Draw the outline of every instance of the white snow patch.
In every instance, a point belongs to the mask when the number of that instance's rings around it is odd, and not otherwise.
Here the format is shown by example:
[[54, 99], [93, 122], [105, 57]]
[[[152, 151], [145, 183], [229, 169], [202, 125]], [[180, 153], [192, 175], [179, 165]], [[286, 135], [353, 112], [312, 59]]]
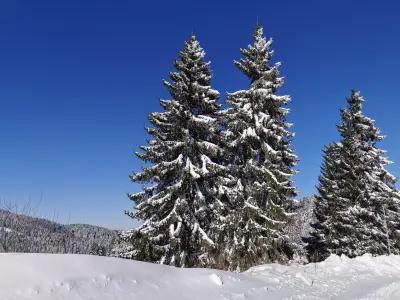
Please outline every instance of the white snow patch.
[[210, 280], [216, 284], [216, 285], [221, 286], [223, 285], [223, 281], [222, 280], [217, 274], [214, 273], [209, 276]]
[[9, 233], [13, 231], [12, 229], [5, 227], [0, 227], [0, 231], [3, 231]]
[[117, 300], [136, 299], [140, 300], [161, 299], [165, 300], [234, 299], [260, 300], [267, 299], [400, 299], [400, 256], [388, 256], [374, 257], [367, 255], [353, 259], [344, 257], [332, 256], [322, 263], [303, 265], [295, 264], [288, 266], [273, 264], [257, 266], [244, 273], [237, 273], [206, 269], [182, 269], [160, 265], [114, 258], [78, 255], [36, 254], [0, 254], [0, 300], [48, 300], [52, 299], [63, 300], [93, 299], [100, 300]]

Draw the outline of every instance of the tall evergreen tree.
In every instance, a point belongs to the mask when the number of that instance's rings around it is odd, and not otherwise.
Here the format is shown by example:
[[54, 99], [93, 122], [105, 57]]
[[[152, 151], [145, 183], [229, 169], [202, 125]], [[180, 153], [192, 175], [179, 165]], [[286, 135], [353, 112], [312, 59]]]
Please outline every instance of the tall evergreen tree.
[[342, 202], [336, 201], [336, 195], [338, 190], [337, 177], [339, 170], [340, 156], [340, 145], [335, 143], [325, 146], [323, 164], [321, 168], [321, 174], [319, 177], [319, 184], [317, 187], [318, 193], [315, 197], [315, 202], [313, 211], [316, 222], [311, 224], [313, 231], [309, 234], [311, 235], [303, 240], [307, 243], [306, 249], [310, 261], [318, 261], [323, 260], [328, 257], [330, 253], [328, 247], [329, 230], [332, 224], [332, 217], [337, 204], [343, 204]]
[[235, 61], [235, 65], [250, 81], [250, 88], [229, 94], [227, 101], [231, 107], [222, 113], [225, 128], [226, 144], [230, 154], [229, 160], [231, 175], [237, 179], [230, 193], [231, 205], [228, 210], [223, 226], [224, 235], [220, 241], [225, 250], [225, 259], [229, 269], [245, 269], [251, 266], [264, 262], [276, 260], [282, 255], [280, 251], [282, 246], [283, 237], [280, 229], [286, 222], [288, 216], [287, 209], [291, 199], [295, 194], [292, 177], [297, 159], [291, 148], [291, 139], [293, 135], [289, 130], [292, 125], [286, 122], [286, 116], [289, 110], [285, 107], [291, 97], [278, 95], [278, 90], [283, 84], [283, 78], [278, 76], [280, 63], [270, 65], [273, 52], [270, 48], [272, 40], [267, 40], [263, 35], [263, 27], [257, 26], [253, 36], [254, 40], [253, 44], [241, 50], [242, 57], [239, 61]]
[[135, 182], [146, 183], [142, 192], [128, 195], [135, 205], [135, 212], [126, 212], [130, 217], [145, 221], [138, 229], [123, 233], [123, 239], [132, 245], [121, 256], [173, 265], [189, 267], [208, 265], [208, 252], [214, 243], [207, 234], [211, 225], [219, 215], [223, 205], [219, 198], [225, 193], [224, 188], [226, 180], [223, 174], [225, 169], [220, 163], [223, 150], [218, 145], [221, 138], [221, 127], [218, 122], [217, 116], [220, 106], [217, 102], [220, 93], [210, 87], [211, 76], [210, 63], [204, 61], [205, 53], [193, 34], [185, 45], [174, 65], [177, 71], [170, 73], [171, 82], [163, 81], [173, 99], [159, 101], [165, 111], [150, 114], [149, 119], [153, 126], [146, 131], [153, 137], [137, 156], [144, 161], [150, 164], [141, 171], [132, 175], [131, 179]]
[[[309, 244], [309, 248], [324, 254], [316, 259], [322, 260], [328, 253], [343, 254], [352, 257], [368, 253], [377, 255], [393, 253], [399, 253], [398, 237], [400, 204], [398, 192], [395, 187], [396, 178], [388, 172], [385, 168], [389, 162], [385, 157], [385, 152], [377, 147], [376, 143], [384, 139], [372, 120], [364, 115], [362, 111], [363, 99], [358, 91], [353, 90], [346, 109], [341, 110], [342, 121], [338, 128], [341, 138], [340, 142], [334, 145], [335, 151], [327, 153], [323, 170], [320, 180], [315, 213], [318, 221], [313, 226], [315, 239]], [[320, 246], [312, 246], [312, 242], [320, 240]]]

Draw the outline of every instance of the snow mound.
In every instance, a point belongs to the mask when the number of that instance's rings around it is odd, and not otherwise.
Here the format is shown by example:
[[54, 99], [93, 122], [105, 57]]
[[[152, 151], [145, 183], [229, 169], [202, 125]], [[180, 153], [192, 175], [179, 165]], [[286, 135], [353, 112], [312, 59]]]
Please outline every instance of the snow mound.
[[294, 264], [289, 266], [275, 264], [257, 266], [244, 273], [235, 273], [206, 269], [183, 269], [115, 258], [80, 255], [38, 254], [9, 254], [0, 254], [0, 300], [30, 300], [93, 299], [99, 300], [114, 299], [136, 299], [141, 300], [162, 299], [166, 300], [217, 299], [235, 300], [242, 299], [400, 299], [400, 256], [389, 256], [373, 257], [366, 255], [353, 259], [344, 257], [332, 256], [322, 263], [303, 265]]

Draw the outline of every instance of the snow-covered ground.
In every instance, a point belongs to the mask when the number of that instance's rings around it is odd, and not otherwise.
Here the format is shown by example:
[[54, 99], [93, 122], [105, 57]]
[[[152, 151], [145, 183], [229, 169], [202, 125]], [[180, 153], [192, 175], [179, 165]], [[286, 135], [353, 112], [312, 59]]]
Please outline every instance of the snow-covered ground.
[[393, 256], [372, 257], [367, 255], [355, 259], [333, 256], [326, 261], [318, 264], [282, 266], [275, 264], [259, 266], [241, 274], [205, 269], [180, 269], [171, 267], [112, 258], [78, 255], [35, 254], [0, 254], [0, 300], [29, 299], [53, 300], [64, 299], [74, 300], [91, 299], [101, 300], [105, 299], [172, 300], [205, 299], [209, 300], [224, 299], [345, 299], [400, 299], [400, 256]]

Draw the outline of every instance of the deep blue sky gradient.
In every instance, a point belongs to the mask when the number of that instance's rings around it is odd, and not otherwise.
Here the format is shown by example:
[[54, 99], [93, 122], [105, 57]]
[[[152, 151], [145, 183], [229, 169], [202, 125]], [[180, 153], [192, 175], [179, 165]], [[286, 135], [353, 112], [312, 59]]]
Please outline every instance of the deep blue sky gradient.
[[295, 124], [294, 148], [300, 159], [296, 181], [301, 196], [314, 193], [321, 160], [321, 150], [324, 145], [337, 139], [336, 124], [339, 120], [339, 108], [345, 106], [345, 98], [352, 88], [360, 89], [367, 101], [365, 107], [366, 114], [377, 120], [377, 124], [388, 137], [381, 145], [388, 150], [389, 158], [398, 163], [389, 168], [395, 175], [400, 176], [399, 72], [400, 68], [400, 5], [398, 1], [295, 1], [105, 1], [101, 0], [37, 1], [0, 1], [0, 198], [7, 202], [26, 203], [29, 199], [38, 206], [39, 215], [52, 216], [62, 222], [84, 222], [116, 228], [128, 228], [134, 223], [121, 212], [132, 207], [125, 194], [139, 189], [127, 177], [131, 171], [140, 169], [141, 164], [132, 154], [147, 138], [143, 129], [150, 112], [159, 110], [158, 99], [169, 96], [160, 81], [172, 70], [172, 61], [193, 30], [212, 61], [213, 87], [221, 92], [223, 102], [225, 92], [247, 88], [248, 81], [231, 63], [239, 57], [239, 48], [248, 45], [257, 19], [264, 27], [266, 35], [274, 37], [275, 60], [282, 61], [281, 73], [287, 80], [281, 93], [289, 93], [293, 98], [289, 120]]

